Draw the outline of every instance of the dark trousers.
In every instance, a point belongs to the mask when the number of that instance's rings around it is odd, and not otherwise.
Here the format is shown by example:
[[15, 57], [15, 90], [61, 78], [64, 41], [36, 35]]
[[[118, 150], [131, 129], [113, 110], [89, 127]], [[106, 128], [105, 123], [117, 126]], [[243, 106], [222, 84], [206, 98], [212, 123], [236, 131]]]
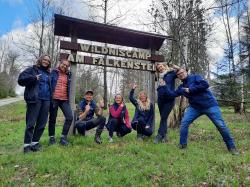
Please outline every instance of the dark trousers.
[[65, 119], [62, 132], [62, 135], [67, 136], [68, 133], [73, 119], [73, 116], [72, 111], [70, 106], [69, 101], [66, 101], [54, 99], [51, 103], [50, 106], [49, 126], [48, 130], [49, 132], [49, 136], [54, 136], [55, 134], [55, 127], [57, 115], [58, 109], [59, 106], [64, 115]]
[[81, 120], [76, 121], [75, 125], [77, 130], [79, 134], [84, 135], [85, 135], [85, 131], [92, 129], [96, 127], [97, 127], [96, 132], [98, 135], [102, 135], [101, 134], [104, 128], [106, 120], [105, 117], [101, 116], [96, 117], [98, 118], [94, 118], [92, 119], [87, 121]]
[[146, 128], [146, 124], [141, 120], [139, 118], [139, 120], [133, 123], [132, 124], [132, 128], [137, 131], [137, 134], [141, 134], [147, 136], [151, 136], [153, 134], [153, 130], [152, 127]]
[[128, 128], [125, 123], [124, 123], [117, 119], [113, 118], [111, 120], [110, 118], [108, 125], [107, 123], [107, 128], [109, 132], [109, 136], [112, 137], [113, 137], [113, 132], [115, 132], [115, 131], [120, 134], [121, 138], [122, 137], [131, 132], [131, 129]]
[[160, 125], [158, 130], [158, 134], [162, 136], [166, 136], [167, 132], [167, 120], [170, 113], [174, 105], [174, 101], [166, 102], [162, 102], [158, 101], [158, 106], [160, 114]]
[[24, 138], [24, 144], [29, 144], [32, 142], [39, 142], [40, 139], [43, 133], [47, 122], [49, 109], [50, 103], [50, 101], [39, 100], [35, 103], [27, 103], [26, 109], [27, 107], [26, 114], [26, 126]]

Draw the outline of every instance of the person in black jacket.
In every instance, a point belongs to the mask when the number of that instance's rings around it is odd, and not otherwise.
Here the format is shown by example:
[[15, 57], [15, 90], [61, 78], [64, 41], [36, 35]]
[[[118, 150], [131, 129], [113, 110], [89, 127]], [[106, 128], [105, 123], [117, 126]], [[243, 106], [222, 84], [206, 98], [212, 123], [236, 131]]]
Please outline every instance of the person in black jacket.
[[26, 126], [24, 138], [24, 147], [23, 151], [26, 153], [32, 151], [39, 151], [41, 146], [39, 143], [39, 141], [44, 131], [47, 120], [51, 97], [50, 73], [50, 69], [51, 63], [49, 55], [42, 55], [37, 61], [36, 65], [29, 67], [22, 72], [20, 74], [18, 78], [18, 84], [25, 87], [24, 98], [27, 104], [26, 117]]
[[174, 90], [175, 88], [175, 79], [177, 78], [175, 70], [179, 66], [174, 65], [173, 64], [171, 68], [165, 63], [157, 63], [156, 67], [156, 71], [159, 73], [159, 85], [157, 89], [158, 95], [158, 99], [157, 99], [159, 111], [160, 113], [160, 123], [157, 136], [155, 137], [154, 142], [155, 144], [159, 143], [163, 143], [167, 142], [167, 120], [170, 113], [174, 106], [175, 102], [175, 98], [169, 98], [168, 96], [161, 94], [158, 90], [162, 81], [166, 82], [170, 90]]
[[135, 112], [134, 117], [131, 123], [133, 129], [137, 131], [137, 138], [139, 141], [143, 140], [145, 136], [151, 136], [153, 133], [153, 127], [154, 113], [154, 109], [152, 104], [146, 93], [143, 91], [140, 92], [137, 101], [134, 97], [134, 92], [137, 86], [136, 84], [133, 84], [131, 89], [129, 98], [131, 102], [135, 107]]

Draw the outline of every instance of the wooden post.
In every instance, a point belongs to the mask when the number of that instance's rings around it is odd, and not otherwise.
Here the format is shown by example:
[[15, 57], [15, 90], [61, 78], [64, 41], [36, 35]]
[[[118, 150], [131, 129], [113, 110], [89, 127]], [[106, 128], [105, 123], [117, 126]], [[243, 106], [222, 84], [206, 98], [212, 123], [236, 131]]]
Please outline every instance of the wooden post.
[[[72, 63], [71, 64], [70, 70], [72, 74], [71, 75], [71, 79], [70, 96], [70, 104], [73, 114], [75, 113], [74, 111], [76, 110], [75, 103], [76, 87], [76, 77], [77, 69], [77, 65], [78, 64], [70, 62]], [[75, 31], [74, 33], [72, 29], [71, 36], [71, 42], [73, 42], [77, 43], [77, 38], [75, 34]], [[74, 126], [74, 122], [75, 118], [73, 118], [73, 122], [72, 123], [69, 131], [69, 135], [72, 135], [73, 134]], [[71, 54], [76, 55], [77, 53], [77, 51], [71, 50]]]
[[[155, 91], [155, 72], [151, 71], [151, 101], [153, 105], [153, 110], [155, 115], [155, 94], [156, 96]], [[153, 133], [155, 130], [155, 119], [156, 115], [153, 120]], [[153, 48], [151, 48], [151, 56], [155, 54], [155, 49]], [[155, 64], [155, 61], [151, 61], [152, 64]]]

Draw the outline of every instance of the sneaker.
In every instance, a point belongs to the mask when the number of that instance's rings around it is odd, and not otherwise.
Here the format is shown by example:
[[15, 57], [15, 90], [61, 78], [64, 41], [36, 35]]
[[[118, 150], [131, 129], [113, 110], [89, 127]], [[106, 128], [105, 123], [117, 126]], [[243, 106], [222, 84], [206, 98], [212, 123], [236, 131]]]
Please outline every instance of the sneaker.
[[49, 140], [49, 145], [53, 145], [56, 144], [56, 140], [55, 137], [50, 137]]
[[187, 144], [179, 144], [178, 147], [180, 149], [186, 149], [187, 148]]
[[166, 143], [168, 141], [166, 136], [163, 136], [158, 134], [155, 138], [154, 141], [155, 144], [162, 143]]
[[26, 145], [23, 149], [23, 153], [25, 154], [28, 153], [32, 151], [31, 148], [31, 146], [29, 144], [27, 147]]
[[230, 150], [229, 148], [229, 152], [233, 155], [240, 155], [239, 151], [235, 148], [231, 148]]
[[62, 146], [66, 146], [70, 143], [68, 142], [66, 137], [61, 137], [60, 139], [60, 143]]
[[100, 136], [99, 135], [95, 135], [95, 139], [94, 139], [97, 144], [101, 144], [102, 142], [102, 140]]
[[114, 142], [112, 137], [109, 137], [109, 143], [113, 143]]
[[40, 151], [42, 147], [39, 143], [35, 143], [37, 144], [31, 145], [31, 150], [34, 152]]

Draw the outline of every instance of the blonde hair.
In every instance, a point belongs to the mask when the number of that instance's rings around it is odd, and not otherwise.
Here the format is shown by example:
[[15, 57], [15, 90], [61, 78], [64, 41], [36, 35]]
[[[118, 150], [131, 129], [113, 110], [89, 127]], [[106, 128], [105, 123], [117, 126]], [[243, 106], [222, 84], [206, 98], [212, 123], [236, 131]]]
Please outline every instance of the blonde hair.
[[[148, 97], [147, 93], [144, 91], [140, 91], [142, 92], [139, 92], [137, 101], [138, 103], [139, 109], [145, 111], [146, 110], [150, 110], [150, 99]], [[140, 99], [140, 97], [143, 93], [146, 97], [146, 99], [145, 106]]]
[[162, 65], [165, 67], [166, 71], [171, 71], [171, 68], [164, 62], [160, 62], [156, 63], [156, 64], [155, 68], [157, 73], [159, 73], [157, 66], [161, 64]]

